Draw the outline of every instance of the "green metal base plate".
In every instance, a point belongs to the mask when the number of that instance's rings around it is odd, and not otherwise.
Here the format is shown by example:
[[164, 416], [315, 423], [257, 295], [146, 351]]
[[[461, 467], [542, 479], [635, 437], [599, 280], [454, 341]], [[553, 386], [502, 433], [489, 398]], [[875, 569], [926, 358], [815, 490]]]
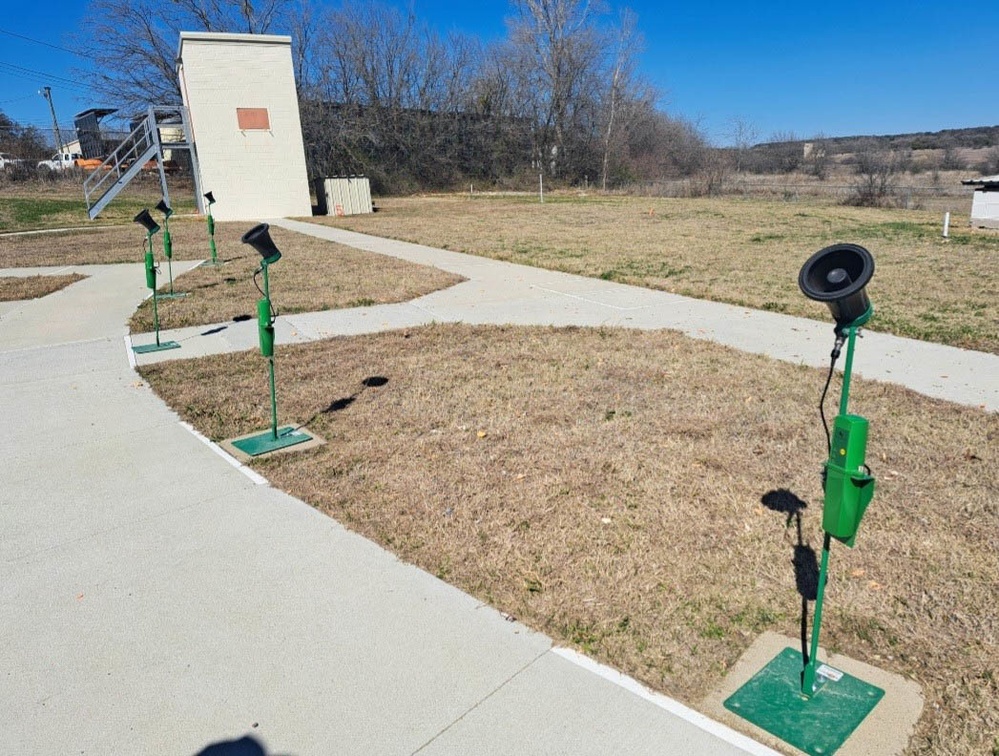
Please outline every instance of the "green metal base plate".
[[142, 354], [181, 348], [180, 344], [174, 341], [165, 341], [158, 344], [152, 344], [133, 346], [133, 352], [137, 354]]
[[161, 293], [156, 296], [160, 299], [177, 299], [186, 297], [190, 295], [190, 292], [175, 292], [171, 293]]
[[249, 456], [256, 456], [281, 449], [312, 440], [312, 436], [304, 431], [291, 426], [285, 426], [277, 430], [276, 440], [270, 430], [253, 436], [233, 441], [232, 445]]
[[804, 752], [818, 756], [828, 756], [836, 752], [884, 696], [883, 690], [842, 672], [820, 664], [817, 673], [817, 681], [824, 683], [810, 699], [801, 693], [802, 654], [796, 650], [787, 647], [723, 703], [725, 708]]

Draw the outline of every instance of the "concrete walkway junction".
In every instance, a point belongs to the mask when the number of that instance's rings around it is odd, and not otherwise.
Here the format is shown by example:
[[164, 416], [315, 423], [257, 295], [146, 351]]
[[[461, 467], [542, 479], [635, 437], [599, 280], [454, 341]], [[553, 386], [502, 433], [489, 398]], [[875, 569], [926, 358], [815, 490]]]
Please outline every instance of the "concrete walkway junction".
[[[0, 412], [2, 416], [0, 512], [0, 675], [0, 753], [19, 754], [381, 754], [765, 754], [771, 750], [540, 635], [386, 552], [261, 479], [181, 423], [134, 373], [125, 322], [146, 295], [141, 265], [3, 270], [3, 275], [81, 271], [89, 277], [53, 295], [30, 302], [0, 303]], [[832, 325], [712, 303], [280, 219], [275, 225], [461, 274], [468, 281], [404, 304], [279, 317], [278, 344], [440, 322], [613, 326], [666, 328], [788, 361], [825, 366], [831, 346]], [[999, 410], [999, 357], [868, 332], [854, 368], [863, 377], [901, 383], [928, 396]], [[162, 332], [183, 349], [140, 356], [142, 361], [257, 348], [253, 321]], [[177, 275], [196, 264], [173, 263]]]

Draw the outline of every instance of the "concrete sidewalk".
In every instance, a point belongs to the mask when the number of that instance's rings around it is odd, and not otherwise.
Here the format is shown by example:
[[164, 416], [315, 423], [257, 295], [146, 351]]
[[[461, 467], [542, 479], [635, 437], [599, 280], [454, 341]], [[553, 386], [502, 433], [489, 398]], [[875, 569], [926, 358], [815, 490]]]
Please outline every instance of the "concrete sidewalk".
[[[304, 504], [272, 488], [182, 425], [130, 368], [124, 323], [145, 295], [141, 266], [70, 267], [91, 277], [45, 299], [0, 307], [0, 402], [4, 485], [0, 491], [0, 609], [3, 619], [0, 753], [195, 753], [211, 744], [249, 736], [266, 754], [760, 754], [772, 751], [552, 642], [375, 546]], [[405, 304], [279, 317], [279, 343], [442, 322], [546, 324], [667, 328], [789, 361], [825, 366], [831, 344], [831, 325], [467, 256], [291, 221], [274, 224], [458, 273], [469, 281]], [[856, 372], [952, 401], [999, 410], [999, 357], [869, 333], [857, 357]], [[183, 348], [140, 357], [143, 362], [256, 347], [256, 324], [252, 321], [163, 332]]]
[[[648, 289], [503, 262], [286, 219], [269, 221], [274, 225], [365, 250], [435, 267], [468, 278], [467, 282], [400, 304], [281, 316], [276, 323], [278, 343], [303, 342], [336, 335], [351, 335], [444, 322], [495, 324], [613, 327], [678, 330], [692, 337], [798, 364], [827, 367], [833, 340], [833, 324], [691, 298]], [[994, 411], [999, 410], [999, 356], [904, 338], [864, 330], [857, 352], [853, 373], [864, 378], [899, 384], [931, 397]], [[164, 331], [164, 337], [182, 343], [182, 350], [141, 356], [140, 363], [253, 348], [257, 345], [256, 322], [246, 322]], [[280, 291], [273, 292], [280, 311]]]
[[[141, 266], [95, 266], [80, 270], [91, 277], [47, 298], [5, 307], [0, 314], [0, 405], [5, 431], [0, 442], [4, 484], [0, 490], [0, 614], [3, 618], [0, 752], [13, 754], [116, 753], [195, 754], [209, 745], [242, 738], [266, 754], [760, 754], [772, 751], [553, 643], [368, 542], [226, 458], [184, 426], [132, 372], [123, 339], [126, 319], [145, 296]], [[178, 358], [195, 352], [187, 341]]]

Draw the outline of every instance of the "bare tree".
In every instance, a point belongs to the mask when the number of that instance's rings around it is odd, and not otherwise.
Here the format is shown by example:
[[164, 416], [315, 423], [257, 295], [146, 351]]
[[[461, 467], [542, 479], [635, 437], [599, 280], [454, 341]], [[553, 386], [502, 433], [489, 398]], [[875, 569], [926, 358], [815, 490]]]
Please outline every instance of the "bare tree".
[[999, 145], [993, 145], [986, 153], [985, 158], [975, 168], [983, 175], [994, 175], [999, 174]]
[[475, 120], [471, 82], [475, 80], [479, 53], [474, 42], [458, 36], [442, 38], [409, 13], [381, 4], [354, 4], [324, 14], [311, 63], [316, 75], [302, 95], [303, 125], [311, 169], [320, 176], [363, 172], [372, 177], [377, 188], [402, 190], [424, 186], [445, 187], [468, 170]]
[[151, 104], [176, 104], [181, 100], [175, 67], [175, 58], [180, 31], [266, 33], [279, 28], [287, 28], [290, 19], [300, 5], [294, 0], [257, 0], [251, 4], [248, 0], [175, 0], [166, 2], [155, 0], [91, 0], [77, 45], [95, 64], [92, 71], [85, 72], [97, 89], [104, 93], [109, 104], [140, 110]]
[[823, 182], [828, 176], [832, 161], [828, 143], [824, 135], [820, 133], [807, 142], [803, 151], [803, 165], [808, 172]]
[[768, 157], [766, 164], [768, 172], [779, 173], [791, 173], [799, 168], [803, 160], [803, 144], [794, 132], [785, 131], [772, 133], [765, 153]]
[[5, 152], [20, 158], [29, 160], [38, 158], [48, 154], [50, 150], [44, 136], [40, 130], [33, 126], [23, 126], [0, 111], [0, 151]]
[[759, 139], [759, 132], [754, 124], [742, 118], [729, 119], [727, 136], [732, 145], [734, 156], [734, 163], [733, 168], [737, 174], [744, 169], [746, 156], [749, 151]]
[[880, 148], [876, 142], [871, 141], [863, 144], [860, 150], [855, 153], [857, 179], [854, 185], [853, 203], [862, 206], [883, 206], [892, 194], [892, 178], [906, 167], [907, 156], [903, 151]]
[[614, 46], [609, 79], [604, 108], [603, 149], [601, 171], [601, 188], [606, 192], [609, 167], [612, 149], [619, 134], [625, 130], [632, 119], [628, 118], [629, 110], [634, 112], [634, 108], [628, 108], [641, 97], [636, 90], [639, 85], [634, 80], [635, 56], [639, 49], [641, 40], [636, 30], [638, 17], [628, 9], [624, 9], [621, 14], [621, 20], [614, 36]]
[[604, 40], [591, 5], [587, 0], [513, 0], [515, 15], [510, 26], [512, 65], [519, 74], [518, 90], [530, 105], [536, 130], [535, 144], [537, 164], [558, 178], [576, 167], [594, 135], [592, 126], [596, 119], [596, 97]]

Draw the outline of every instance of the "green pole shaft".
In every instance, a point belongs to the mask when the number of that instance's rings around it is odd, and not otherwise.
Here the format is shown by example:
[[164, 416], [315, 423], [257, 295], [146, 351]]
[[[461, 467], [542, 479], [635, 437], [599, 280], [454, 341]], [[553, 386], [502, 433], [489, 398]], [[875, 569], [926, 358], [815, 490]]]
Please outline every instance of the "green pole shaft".
[[[831, 536], [827, 531], [824, 538], [813, 621], [812, 633], [808, 660], [802, 673], [802, 693], [808, 697], [815, 693], [815, 680], [824, 595], [826, 585]], [[858, 327], [852, 326], [847, 329], [847, 352], [842, 385], [839, 410], [840, 415], [847, 415], [854, 352]]]
[[[154, 327], [156, 339], [156, 345], [160, 346], [159, 328], [157, 306], [157, 295], [155, 283], [155, 273], [154, 275], [154, 285], [152, 289], [152, 294], [154, 318]], [[152, 235], [151, 233], [147, 233], [148, 252], [152, 253], [153, 248]], [[146, 250], [144, 246], [144, 254]]]
[[815, 680], [820, 630], [825, 590], [827, 579], [828, 562], [830, 550], [831, 538], [829, 534], [825, 532], [818, 582], [808, 662], [805, 666], [802, 677], [802, 693], [810, 697], [815, 691]]
[[852, 371], [854, 353], [857, 331], [857, 327], [853, 326], [848, 329], [848, 338], [847, 351], [840, 402], [839, 415], [846, 415], [847, 411], [848, 401]]
[[[275, 363], [273, 355], [268, 358], [269, 362], [269, 370], [271, 401], [272, 440], [277, 440], [277, 413], [276, 398], [275, 375]], [[267, 303], [269, 313], [271, 308], [269, 293], [269, 287], [268, 264], [263, 260], [262, 265], [264, 288], [264, 297]]]
[[269, 358], [270, 393], [271, 393], [271, 434], [272, 440], [276, 441], [278, 437], [277, 430], [277, 413], [276, 400], [275, 377], [275, 362], [273, 356]]
[[156, 345], [160, 346], [159, 324], [158, 320], [157, 305], [157, 296], [156, 291], [154, 288], [152, 297], [153, 301], [154, 321], [154, 326], [156, 338]]

